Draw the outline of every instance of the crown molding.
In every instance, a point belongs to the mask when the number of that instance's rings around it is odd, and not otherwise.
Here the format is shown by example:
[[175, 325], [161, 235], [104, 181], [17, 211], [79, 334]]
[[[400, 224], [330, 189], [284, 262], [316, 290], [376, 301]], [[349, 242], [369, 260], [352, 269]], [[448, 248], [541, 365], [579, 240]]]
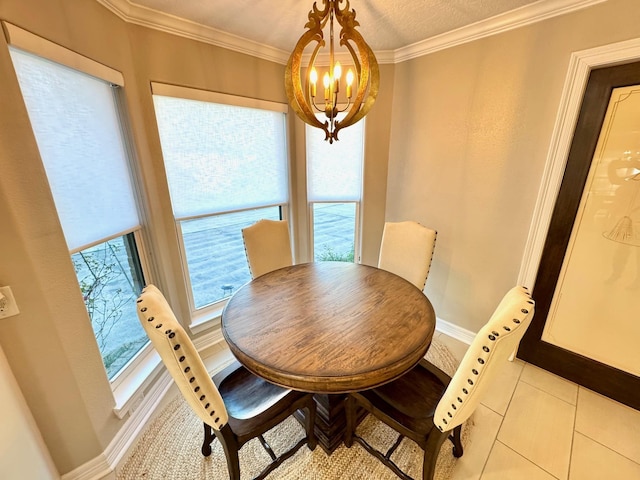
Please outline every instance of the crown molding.
[[490, 18], [425, 40], [399, 49], [395, 50], [395, 63], [401, 62], [490, 36], [518, 28], [551, 18], [589, 7], [608, 0], [542, 0], [537, 2]]
[[[401, 62], [514, 29], [557, 16], [593, 6], [608, 0], [543, 0], [443, 34], [395, 50], [375, 52], [378, 64], [392, 64]], [[195, 40], [284, 65], [288, 60], [290, 52], [265, 45], [210, 27], [145, 7], [133, 4], [128, 0], [96, 0], [102, 5], [126, 22]]]
[[256, 42], [210, 27], [142, 6], [132, 4], [127, 0], [96, 0], [102, 5], [126, 22], [146, 27], [190, 39], [206, 43], [280, 64], [286, 64], [291, 53]]

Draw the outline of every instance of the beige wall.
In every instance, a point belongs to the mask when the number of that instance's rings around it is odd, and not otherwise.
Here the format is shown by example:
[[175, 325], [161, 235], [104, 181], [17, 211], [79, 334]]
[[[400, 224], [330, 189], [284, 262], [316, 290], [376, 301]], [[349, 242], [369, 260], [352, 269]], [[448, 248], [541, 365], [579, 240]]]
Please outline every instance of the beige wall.
[[389, 145], [391, 130], [392, 107], [395, 72], [395, 65], [380, 65], [380, 89], [376, 102], [366, 118], [365, 139], [365, 163], [363, 173], [363, 183], [362, 228], [363, 241], [361, 251], [361, 261], [365, 264], [376, 266], [378, 261], [379, 247], [384, 225], [385, 213], [385, 197], [387, 186], [388, 160]]
[[[11, 285], [21, 314], [0, 321], [0, 343], [59, 472], [65, 474], [100, 456], [125, 423], [113, 414], [114, 401], [77, 283], [45, 175], [3, 35], [0, 37], [0, 285]], [[0, 2], [0, 18], [124, 73], [124, 92], [134, 138], [138, 169], [143, 179], [143, 200], [147, 207], [146, 234], [156, 267], [153, 281], [162, 286], [181, 319], [188, 323], [188, 310], [175, 231], [150, 92], [150, 82], [162, 82], [285, 103], [284, 66], [123, 22], [94, 0], [7, 0]], [[364, 245], [365, 257], [375, 258], [384, 216], [387, 157], [393, 82], [393, 66], [383, 67], [383, 86], [367, 125], [367, 156], [365, 192], [370, 192], [363, 208], [366, 221]], [[293, 221], [302, 257], [307, 236], [303, 190], [299, 186], [292, 191]], [[303, 144], [295, 142], [305, 130], [301, 121], [291, 121], [292, 174], [304, 179]]]
[[596, 6], [396, 65], [389, 163], [386, 220], [415, 219], [439, 231], [432, 269], [425, 288], [438, 317], [475, 332], [484, 324], [506, 290], [517, 282], [525, 245], [546, 159], [571, 52], [640, 37], [638, 0], [611, 0]]
[[59, 477], [30, 412], [26, 404], [1, 347], [0, 348], [0, 405], [2, 405], [3, 419], [2, 423], [3, 433], [10, 433], [10, 437], [0, 436], [0, 469], [5, 479], [27, 479], [52, 480]]

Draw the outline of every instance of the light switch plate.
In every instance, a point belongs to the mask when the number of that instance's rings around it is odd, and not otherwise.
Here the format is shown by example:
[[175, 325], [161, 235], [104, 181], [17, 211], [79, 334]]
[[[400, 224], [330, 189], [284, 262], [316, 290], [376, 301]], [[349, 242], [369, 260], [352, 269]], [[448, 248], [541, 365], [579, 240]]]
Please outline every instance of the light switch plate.
[[20, 313], [11, 289], [8, 285], [4, 287], [0, 287], [0, 292], [3, 296], [0, 296], [0, 318], [5, 318], [10, 317], [16, 315]]

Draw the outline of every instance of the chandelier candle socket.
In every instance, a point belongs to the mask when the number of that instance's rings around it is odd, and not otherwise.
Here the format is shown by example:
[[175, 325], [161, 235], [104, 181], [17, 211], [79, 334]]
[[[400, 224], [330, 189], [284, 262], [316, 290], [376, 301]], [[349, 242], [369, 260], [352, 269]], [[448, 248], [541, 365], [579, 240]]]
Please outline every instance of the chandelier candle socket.
[[[374, 53], [355, 28], [360, 24], [355, 20], [356, 10], [350, 10], [349, 0], [323, 0], [324, 8], [319, 11], [316, 1], [308, 15], [309, 21], [305, 24], [306, 31], [298, 41], [288, 61], [285, 72], [285, 86], [289, 103], [297, 115], [307, 124], [322, 129], [325, 133], [325, 139], [332, 143], [338, 140], [338, 132], [362, 119], [369, 111], [375, 102], [379, 88], [379, 68]], [[326, 45], [323, 31], [328, 24], [329, 33], [329, 65], [323, 76], [324, 101], [318, 101], [318, 71], [316, 64], [318, 54]], [[349, 55], [353, 64], [347, 68], [347, 73], [342, 80], [343, 66], [335, 59], [334, 34], [334, 18], [340, 26], [339, 44]], [[302, 73], [303, 53], [314, 41], [305, 74]], [[323, 122], [317, 118], [316, 112], [324, 113], [326, 120]], [[345, 93], [341, 93], [341, 81], [346, 83]], [[340, 121], [337, 114], [343, 114]], [[344, 8], [340, 9], [340, 4], [344, 4]]]

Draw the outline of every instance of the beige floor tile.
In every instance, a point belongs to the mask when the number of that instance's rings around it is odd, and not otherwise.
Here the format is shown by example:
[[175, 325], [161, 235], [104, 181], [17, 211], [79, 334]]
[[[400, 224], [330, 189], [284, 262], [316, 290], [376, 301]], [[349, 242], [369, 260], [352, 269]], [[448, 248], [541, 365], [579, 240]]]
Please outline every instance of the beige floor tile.
[[569, 480], [625, 480], [640, 479], [640, 465], [579, 433], [575, 433], [574, 438]]
[[480, 404], [476, 409], [473, 415], [473, 425], [470, 437], [467, 443], [463, 445], [464, 455], [457, 460], [450, 480], [478, 480], [488, 457], [503, 419], [500, 415]]
[[492, 450], [480, 480], [557, 480], [553, 476], [500, 442], [496, 442]]
[[637, 463], [640, 463], [640, 412], [580, 386], [578, 396], [575, 430]]
[[561, 480], [565, 480], [568, 475], [575, 411], [576, 407], [524, 382], [520, 382], [517, 386], [498, 435], [498, 440]]
[[576, 405], [578, 389], [577, 385], [561, 377], [531, 364], [526, 364], [520, 377], [520, 380], [540, 389], [572, 404]]
[[504, 416], [517, 384], [525, 363], [518, 359], [508, 362], [504, 365], [501, 373], [496, 376], [482, 398], [481, 403], [501, 415]]
[[469, 346], [469, 345], [456, 339], [444, 334], [441, 334], [436, 338], [448, 348], [456, 359], [460, 362], [464, 356]]

